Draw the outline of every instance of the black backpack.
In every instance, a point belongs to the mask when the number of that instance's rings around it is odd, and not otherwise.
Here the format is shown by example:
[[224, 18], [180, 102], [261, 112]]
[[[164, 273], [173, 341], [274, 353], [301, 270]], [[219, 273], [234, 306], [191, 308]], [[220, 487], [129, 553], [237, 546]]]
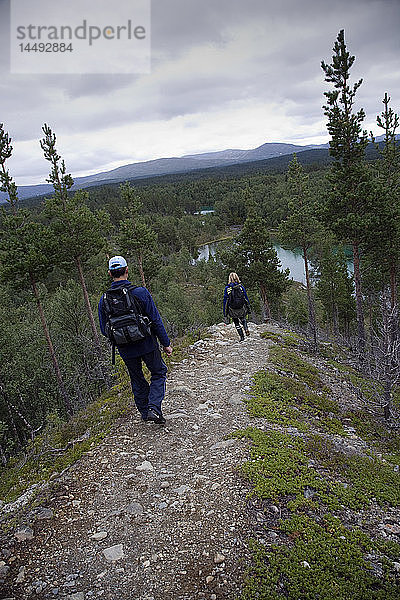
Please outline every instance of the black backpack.
[[103, 295], [103, 306], [106, 317], [105, 331], [106, 335], [114, 345], [119, 346], [136, 342], [142, 340], [151, 334], [151, 323], [148, 317], [142, 314], [142, 309], [139, 302], [130, 291], [138, 287], [133, 285], [128, 285], [109, 289]]
[[234, 309], [238, 309], [243, 308], [246, 302], [245, 294], [243, 287], [239, 284], [235, 284], [231, 289], [229, 296], [229, 307]]

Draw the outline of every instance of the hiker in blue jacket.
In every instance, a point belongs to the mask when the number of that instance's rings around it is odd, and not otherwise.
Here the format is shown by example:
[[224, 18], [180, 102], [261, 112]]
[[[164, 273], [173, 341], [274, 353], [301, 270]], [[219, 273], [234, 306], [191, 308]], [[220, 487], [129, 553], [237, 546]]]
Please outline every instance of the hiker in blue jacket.
[[[164, 398], [167, 368], [162, 358], [158, 342], [158, 340], [169, 357], [172, 353], [172, 348], [161, 317], [151, 296], [147, 289], [141, 286], [133, 287], [127, 292], [136, 299], [143, 315], [148, 317], [151, 323], [151, 335], [148, 335], [141, 340], [122, 345], [117, 345], [117, 349], [129, 372], [135, 404], [141, 415], [143, 420], [161, 424], [165, 424], [165, 419], [162, 413], [161, 405]], [[109, 273], [112, 278], [111, 290], [118, 287], [126, 287], [132, 285], [128, 280], [128, 268], [126, 260], [120, 256], [115, 256], [109, 260]], [[102, 334], [106, 335], [107, 314], [105, 305], [104, 296], [99, 301], [98, 310], [100, 327]], [[151, 375], [150, 386], [144, 376], [142, 368], [142, 361], [147, 365]]]
[[244, 336], [243, 329], [247, 336], [250, 335], [246, 318], [251, 311], [250, 304], [245, 287], [240, 281], [239, 277], [235, 272], [231, 272], [228, 279], [228, 283], [224, 290], [223, 307], [223, 312], [226, 324], [231, 316], [239, 335], [240, 341], [244, 341]]

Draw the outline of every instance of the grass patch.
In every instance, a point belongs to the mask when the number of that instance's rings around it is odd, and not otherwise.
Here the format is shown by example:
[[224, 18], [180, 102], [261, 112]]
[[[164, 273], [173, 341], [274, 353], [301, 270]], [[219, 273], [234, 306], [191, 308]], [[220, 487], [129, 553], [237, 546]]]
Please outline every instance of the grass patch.
[[[359, 530], [349, 531], [333, 515], [327, 514], [319, 524], [304, 515], [296, 515], [280, 524], [280, 530], [286, 534], [288, 539], [288, 546], [267, 548], [260, 544], [252, 543], [254, 567], [243, 594], [241, 600], [278, 600], [284, 598], [288, 600], [395, 600], [400, 597], [400, 585], [395, 573], [392, 562], [400, 550], [400, 545], [374, 542]], [[382, 573], [382, 577], [374, 573], [373, 564], [366, 556], [373, 556]]]
[[[398, 561], [400, 545], [380, 538], [373, 540], [359, 529], [350, 530], [342, 524], [339, 517], [345, 518], [349, 510], [367, 510], [373, 500], [384, 507], [400, 507], [400, 476], [394, 466], [400, 460], [400, 439], [371, 414], [365, 411], [342, 411], [323, 382], [321, 372], [284, 344], [282, 334], [270, 351], [269, 358], [273, 365], [284, 374], [265, 371], [255, 374], [251, 395], [244, 399], [250, 413], [285, 428], [293, 425], [299, 430], [295, 435], [280, 431], [267, 431], [251, 428], [235, 433], [235, 437], [251, 440], [250, 458], [242, 467], [242, 472], [252, 484], [254, 494], [263, 500], [283, 506], [293, 516], [279, 523], [279, 542], [265, 546], [257, 542], [252, 543], [252, 569], [244, 589], [242, 600], [394, 600], [400, 597], [400, 584], [392, 561]], [[339, 370], [339, 377], [347, 379], [368, 399], [376, 397], [377, 385], [353, 368], [331, 359], [341, 355], [334, 347], [326, 352], [327, 364]], [[371, 447], [383, 451], [383, 459], [373, 450], [365, 450], [365, 456], [352, 452], [344, 438], [344, 449], [322, 431], [347, 437], [344, 424], [353, 426], [359, 436], [371, 443]]]
[[[332, 510], [340, 510], [344, 506], [357, 510], [369, 504], [372, 497], [381, 505], [400, 506], [400, 476], [390, 465], [384, 463], [376, 457], [348, 456], [335, 450], [333, 444], [322, 436], [315, 435], [305, 438], [275, 431], [264, 432], [254, 427], [233, 434], [237, 437], [249, 439], [252, 443], [250, 453], [251, 458], [242, 467], [244, 475], [252, 482], [256, 496], [271, 501], [287, 501], [289, 509], [293, 511], [309, 507], [307, 490], [313, 490], [313, 508], [320, 506]], [[311, 459], [313, 467], [309, 467]]]
[[303, 431], [307, 431], [312, 423], [317, 427], [325, 431], [342, 431], [341, 425], [335, 415], [338, 411], [337, 403], [322, 392], [318, 393], [312, 391], [303, 383], [293, 378], [266, 371], [262, 371], [255, 374], [253, 380], [254, 381], [250, 396], [245, 399], [250, 414], [257, 417], [265, 417], [269, 422], [287, 426], [294, 426]]
[[280, 367], [284, 370], [292, 373], [301, 381], [313, 389], [320, 389], [324, 387], [320, 374], [318, 369], [301, 358], [299, 354], [278, 346], [271, 348], [269, 355], [269, 360], [274, 364]]
[[367, 401], [375, 401], [383, 392], [383, 387], [378, 381], [373, 381], [352, 367], [334, 360], [328, 360], [327, 363], [338, 370], [346, 381], [350, 382]]
[[[53, 473], [58, 473], [75, 462], [87, 451], [93, 446], [99, 443], [109, 432], [116, 419], [126, 414], [128, 407], [127, 397], [119, 393], [116, 385], [112, 390], [105, 393], [96, 401], [78, 412], [67, 422], [63, 422], [53, 415], [49, 418], [45, 431], [36, 437], [34, 441], [27, 446], [26, 451], [27, 460], [24, 465], [20, 467], [23, 457], [19, 456], [11, 460], [7, 467], [0, 469], [0, 498], [7, 502], [15, 500], [31, 485], [47, 481]], [[73, 445], [60, 454], [49, 453], [50, 448], [59, 449], [64, 448], [70, 440], [81, 438], [87, 432], [87, 436], [84, 440]]]
[[[275, 431], [264, 432], [255, 428], [249, 428], [243, 431], [237, 432], [233, 436], [248, 439], [252, 441], [250, 453], [251, 457], [242, 467], [242, 472], [253, 484], [256, 495], [266, 500], [273, 501], [290, 500], [296, 502], [295, 506], [296, 510], [302, 505], [305, 498], [304, 491], [311, 488], [326, 498], [335, 484], [331, 484], [320, 476], [312, 469], [308, 467], [309, 459], [305, 451], [306, 443], [302, 438], [292, 436]], [[339, 507], [341, 503], [336, 499], [334, 506]]]
[[271, 340], [276, 343], [289, 348], [296, 348], [305, 344], [307, 344], [307, 339], [304, 337], [288, 330], [284, 330], [280, 333], [269, 331], [265, 331], [260, 334], [262, 338]]
[[[358, 436], [376, 447], [383, 452], [391, 454], [395, 457], [400, 454], [400, 437], [397, 430], [392, 430], [387, 424], [383, 422], [383, 417], [380, 421], [372, 414], [359, 410], [357, 411], [349, 411], [344, 415], [354, 428]], [[395, 463], [399, 464], [396, 458]]]
[[348, 482], [349, 486], [341, 495], [342, 503], [351, 508], [357, 509], [366, 504], [374, 497], [380, 505], [400, 506], [400, 474], [394, 471], [393, 466], [382, 461], [371, 452], [368, 456], [348, 455], [336, 450], [332, 442], [315, 434], [308, 439], [305, 450], [308, 455], [317, 461], [334, 476]]
[[335, 360], [342, 359], [344, 360], [346, 356], [344, 351], [338, 344], [329, 342], [320, 342], [318, 348], [318, 353], [322, 358], [335, 361]]
[[283, 335], [278, 333], [269, 331], [264, 331], [266, 332], [263, 332], [259, 335], [264, 339], [266, 339], [271, 340], [276, 343], [281, 343], [283, 339]]

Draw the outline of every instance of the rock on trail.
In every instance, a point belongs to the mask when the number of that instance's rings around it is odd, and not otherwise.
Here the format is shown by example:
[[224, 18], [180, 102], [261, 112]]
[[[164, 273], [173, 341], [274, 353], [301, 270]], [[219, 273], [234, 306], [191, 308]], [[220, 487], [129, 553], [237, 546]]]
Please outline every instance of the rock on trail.
[[166, 427], [141, 422], [134, 406], [129, 417], [116, 423], [113, 432], [98, 446], [87, 454], [57, 481], [46, 506], [31, 513], [28, 521], [16, 528], [7, 548], [3, 548], [5, 579], [5, 591], [0, 598], [84, 600], [101, 598], [105, 600], [157, 600], [232, 599], [239, 595], [243, 576], [248, 560], [247, 540], [251, 535], [253, 519], [249, 512], [246, 482], [241, 479], [236, 467], [247, 457], [246, 444], [234, 439], [224, 439], [227, 435], [254, 422], [246, 413], [242, 399], [249, 389], [252, 374], [266, 365], [269, 343], [258, 334], [266, 328], [250, 323], [251, 335], [241, 344], [233, 326], [216, 325], [208, 329], [210, 337], [195, 343], [190, 350], [189, 357], [175, 366], [168, 378], [164, 411], [167, 421]]

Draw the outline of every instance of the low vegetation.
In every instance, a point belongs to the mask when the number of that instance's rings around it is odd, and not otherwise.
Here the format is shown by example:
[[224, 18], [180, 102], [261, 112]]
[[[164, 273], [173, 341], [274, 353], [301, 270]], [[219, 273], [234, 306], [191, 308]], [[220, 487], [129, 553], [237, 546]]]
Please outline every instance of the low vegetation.
[[[384, 539], [377, 530], [373, 534], [365, 525], [377, 506], [384, 510], [400, 506], [399, 447], [400, 440], [397, 432], [384, 427], [380, 415], [348, 409], [348, 397], [345, 402], [324, 383], [324, 378], [333, 374], [349, 384], [362, 384], [362, 391], [369, 390], [373, 383], [342, 362], [318, 358], [323, 369], [315, 365], [315, 356], [292, 350], [293, 346], [284, 346], [284, 335], [266, 331], [263, 337], [274, 341], [269, 358], [269, 368], [254, 375], [253, 387], [244, 401], [251, 415], [265, 419], [263, 428], [250, 427], [233, 435], [250, 441], [250, 458], [241, 468], [242, 473], [251, 483], [253, 496], [263, 509], [265, 517], [265, 538], [271, 530], [276, 534], [276, 541], [252, 540], [251, 547], [253, 558], [242, 600], [316, 599], [333, 600], [396, 599], [400, 593], [400, 584], [396, 567], [400, 549], [400, 544]], [[274, 504], [283, 518], [273, 520], [270, 506]], [[337, 353], [333, 347], [325, 356]]]

